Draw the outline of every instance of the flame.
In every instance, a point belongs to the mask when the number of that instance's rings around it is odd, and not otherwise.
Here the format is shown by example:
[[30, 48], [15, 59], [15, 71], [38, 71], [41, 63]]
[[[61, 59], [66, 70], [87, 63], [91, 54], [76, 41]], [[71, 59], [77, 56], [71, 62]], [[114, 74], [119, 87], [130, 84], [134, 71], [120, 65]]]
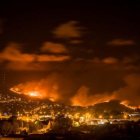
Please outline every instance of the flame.
[[129, 105], [129, 101], [125, 100], [126, 101], [121, 101], [123, 102], [119, 103], [131, 109], [135, 110], [136, 109], [140, 109], [140, 106], [133, 106]]
[[41, 81], [37, 82], [33, 81], [35, 82], [29, 82], [22, 84], [17, 85], [9, 89], [13, 92], [19, 94], [23, 94], [33, 98], [45, 99], [49, 99], [49, 100], [54, 102], [55, 101], [59, 100], [60, 96], [58, 93], [58, 86], [55, 84], [50, 84], [52, 85], [48, 84], [48, 86], [45, 81]]
[[34, 97], [40, 97], [41, 96], [39, 92], [37, 91], [32, 91], [28, 93], [29, 96]]
[[[72, 104], [70, 105], [81, 106], [88, 106], [93, 105], [98, 103], [107, 102], [111, 100], [118, 100], [122, 102], [120, 103], [132, 109], [136, 109], [140, 108], [139, 102], [139, 98], [137, 98], [137, 102], [135, 104], [134, 100], [131, 100], [132, 95], [131, 94], [133, 93], [133, 89], [136, 89], [134, 90], [135, 96], [138, 90], [139, 85], [135, 84], [129, 88], [128, 89], [129, 86], [124, 87], [112, 92], [95, 93], [91, 93], [94, 92], [88, 87], [84, 85], [79, 87], [78, 90], [74, 91], [76, 93], [71, 93], [71, 95], [67, 94], [63, 94], [66, 92], [63, 92], [63, 87], [65, 86], [65, 82], [61, 83], [60, 77], [54, 75], [38, 81], [33, 81], [19, 84], [11, 88], [10, 90], [15, 93], [19, 94], [23, 94], [28, 96], [32, 98], [47, 99], [54, 102], [57, 101], [59, 101], [67, 104], [70, 103]], [[60, 89], [61, 87], [61, 91], [60, 93]], [[64, 87], [64, 91], [66, 90]], [[71, 86], [70, 84], [69, 88]], [[127, 95], [125, 94], [128, 93]]]

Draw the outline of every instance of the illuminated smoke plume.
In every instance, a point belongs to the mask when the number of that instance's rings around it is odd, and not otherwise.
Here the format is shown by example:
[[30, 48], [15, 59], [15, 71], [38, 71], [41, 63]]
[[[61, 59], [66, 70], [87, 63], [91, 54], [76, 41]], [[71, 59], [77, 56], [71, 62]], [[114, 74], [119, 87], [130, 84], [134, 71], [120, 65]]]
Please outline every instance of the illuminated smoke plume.
[[124, 80], [126, 84], [127, 85], [114, 92], [115, 97], [121, 100], [122, 102], [122, 104], [128, 105], [132, 107], [135, 107], [133, 106], [140, 108], [140, 75], [138, 74], [133, 74], [126, 76], [124, 79]]
[[127, 76], [124, 78], [125, 86], [122, 87], [112, 92], [108, 92], [94, 93], [92, 88], [84, 85], [74, 90], [71, 90], [75, 84], [76, 83], [67, 83], [67, 78], [63, 78], [61, 74], [61, 76], [56, 74], [57, 75], [51, 75], [46, 78], [39, 81], [28, 82], [26, 83], [20, 84], [11, 88], [11, 91], [15, 92], [15, 93], [27, 95], [33, 98], [48, 99], [54, 101], [62, 102], [68, 104], [82, 106], [86, 106], [93, 105], [98, 103], [105, 102], [112, 100], [117, 100], [121, 101], [121, 104], [123, 104], [132, 108], [136, 107], [140, 107], [140, 81], [140, 75], [136, 74], [132, 74]]
[[85, 106], [92, 105], [98, 103], [104, 102], [112, 100], [120, 100], [122, 104], [126, 106], [134, 109], [135, 108], [140, 108], [140, 75], [138, 74], [133, 74], [129, 75], [124, 78], [125, 86], [113, 92], [104, 93], [96, 94], [95, 93], [93, 94], [90, 93], [90, 89], [89, 88], [84, 86], [80, 87], [76, 94], [72, 99], [72, 104], [75, 105], [80, 105]]
[[108, 93], [104, 94], [96, 94], [92, 95], [90, 94], [90, 90], [89, 88], [85, 86], [81, 86], [78, 90], [76, 94], [71, 100], [73, 105], [86, 106], [93, 105], [97, 103], [106, 102], [113, 99], [114, 97], [107, 94]]
[[10, 90], [18, 94], [23, 94], [29, 96], [33, 98], [46, 99], [48, 99], [52, 101], [56, 101], [60, 99], [59, 93], [58, 93], [59, 88], [56, 82], [55, 83], [55, 79], [51, 77], [51, 79], [49, 78], [43, 79], [39, 81], [35, 81], [23, 83], [17, 85], [11, 88]]

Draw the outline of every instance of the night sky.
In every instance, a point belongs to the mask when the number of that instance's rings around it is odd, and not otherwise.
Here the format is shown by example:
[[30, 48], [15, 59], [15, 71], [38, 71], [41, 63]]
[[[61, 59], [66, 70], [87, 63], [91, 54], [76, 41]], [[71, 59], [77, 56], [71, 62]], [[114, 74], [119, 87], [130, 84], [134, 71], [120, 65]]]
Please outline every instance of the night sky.
[[50, 89], [55, 87], [60, 97], [60, 101], [66, 103], [71, 103], [81, 105], [88, 105], [107, 100], [108, 99], [117, 99], [126, 102], [131, 105], [139, 105], [140, 101], [140, 22], [140, 4], [136, 3], [113, 3], [115, 4], [107, 3], [69, 3], [67, 2], [59, 4], [55, 3], [39, 3], [35, 2], [31, 3], [21, 2], [10, 2], [4, 3], [0, 2], [0, 67], [1, 89], [4, 81], [3, 75], [5, 74], [6, 77], [5, 82], [7, 87], [9, 88], [18, 84], [33, 81], [41, 83], [43, 79], [43, 85], [49, 86]]

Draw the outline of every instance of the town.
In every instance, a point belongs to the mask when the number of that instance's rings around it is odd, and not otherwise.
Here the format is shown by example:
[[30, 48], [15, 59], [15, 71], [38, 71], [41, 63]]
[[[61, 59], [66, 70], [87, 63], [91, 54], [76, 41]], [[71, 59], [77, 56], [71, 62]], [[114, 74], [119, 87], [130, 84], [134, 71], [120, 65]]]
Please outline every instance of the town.
[[[93, 131], [96, 135], [98, 130], [99, 129], [103, 129], [102, 132], [110, 134], [110, 129], [113, 128], [112, 132], [113, 131], [123, 130], [128, 129], [132, 129], [133, 133], [138, 130], [140, 123], [140, 112], [139, 108], [135, 109], [129, 108], [122, 104], [118, 101], [114, 100], [107, 102], [96, 104], [93, 106], [84, 107], [78, 106], [65, 105], [54, 102], [49, 101], [37, 100], [30, 100], [26, 98], [16, 97], [12, 97], [9, 96], [1, 98], [0, 103], [1, 110], [0, 119], [0, 135], [8, 137], [9, 136], [15, 136], [17, 135], [21, 137], [33, 136], [38, 134], [48, 134], [52, 133], [63, 134], [63, 135], [69, 132], [82, 133], [86, 135], [89, 134], [93, 135]], [[109, 132], [103, 132], [107, 130]], [[113, 107], [116, 106], [116, 108]], [[3, 108], [3, 113], [2, 111]]]

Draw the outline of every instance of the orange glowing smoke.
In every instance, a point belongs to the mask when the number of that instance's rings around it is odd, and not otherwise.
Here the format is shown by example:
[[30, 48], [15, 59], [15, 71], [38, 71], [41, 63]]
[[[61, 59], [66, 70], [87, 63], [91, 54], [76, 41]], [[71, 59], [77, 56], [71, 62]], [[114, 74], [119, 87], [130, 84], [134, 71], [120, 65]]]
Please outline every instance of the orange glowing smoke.
[[120, 89], [119, 92], [107, 93], [99, 94], [95, 94], [91, 95], [90, 93], [90, 89], [89, 88], [85, 86], [81, 86], [75, 95], [75, 97], [74, 95], [71, 99], [72, 105], [85, 106], [93, 105], [99, 103], [105, 102], [109, 102], [111, 100], [117, 100], [121, 101], [120, 104], [122, 104], [131, 109], [135, 109], [140, 108], [139, 104], [138, 106], [133, 106], [129, 104], [131, 103], [130, 100], [123, 100], [125, 99], [120, 96]]
[[62, 80], [61, 82], [61, 78], [63, 77], [53, 74], [55, 75], [51, 75], [44, 79], [37, 81], [29, 82], [21, 84], [18, 85], [11, 88], [10, 90], [18, 94], [23, 94], [29, 96], [33, 98], [48, 99], [52, 101], [59, 101], [67, 104], [70, 103], [72, 104], [70, 105], [83, 106], [88, 106], [103, 102], [106, 102], [112, 100], [119, 100], [121, 103], [122, 104], [132, 109], [140, 108], [140, 104], [139, 106], [140, 100], [139, 96], [140, 88], [140, 75], [130, 75], [126, 77], [125, 77], [124, 81], [126, 85], [125, 86], [115, 90], [116, 91], [97, 93], [93, 93], [93, 92], [92, 88], [84, 85], [79, 87], [79, 89], [75, 91], [71, 90], [74, 92], [64, 92], [70, 90], [73, 88], [71, 84], [69, 84], [67, 89], [66, 90], [65, 85], [68, 85]]
[[114, 99], [114, 96], [108, 95], [107, 93], [105, 94], [98, 94], [90, 95], [89, 92], [90, 92], [89, 88], [85, 86], [81, 86], [74, 97], [71, 99], [72, 105], [85, 106], [93, 105], [97, 103], [106, 102], [110, 101], [110, 100]]
[[10, 90], [15, 93], [19, 94], [23, 94], [29, 96], [33, 98], [46, 99], [48, 99], [52, 101], [56, 101], [59, 100], [58, 87], [54, 82], [54, 84], [47, 82], [45, 81], [47, 80], [42, 80], [38, 82], [33, 81], [35, 82], [28, 82], [24, 84], [20, 84], [11, 88]]
[[[48, 82], [46, 84], [46, 80], [40, 80], [42, 81], [34, 82], [28, 82], [24, 84], [20, 84], [11, 88], [10, 90], [15, 93], [19, 94], [23, 94], [33, 98], [44, 99], [50, 99], [48, 100], [55, 102], [53, 101], [58, 101], [62, 98], [60, 94], [58, 94], [58, 88], [57, 84], [47, 84]], [[103, 102], [109, 102], [111, 100], [119, 100], [119, 98], [115, 95], [117, 94], [112, 94], [112, 95], [108, 93], [100, 94], [91, 95], [89, 94], [90, 90], [89, 88], [85, 86], [81, 86], [75, 95], [71, 98], [70, 98], [72, 105], [79, 106], [88, 106]], [[125, 106], [130, 108], [133, 109], [140, 108], [140, 106], [134, 107], [136, 106], [131, 106], [129, 105], [129, 101], [125, 100], [120, 102], [122, 103], [121, 104], [125, 105]], [[64, 98], [63, 96], [63, 100], [65, 100]]]

